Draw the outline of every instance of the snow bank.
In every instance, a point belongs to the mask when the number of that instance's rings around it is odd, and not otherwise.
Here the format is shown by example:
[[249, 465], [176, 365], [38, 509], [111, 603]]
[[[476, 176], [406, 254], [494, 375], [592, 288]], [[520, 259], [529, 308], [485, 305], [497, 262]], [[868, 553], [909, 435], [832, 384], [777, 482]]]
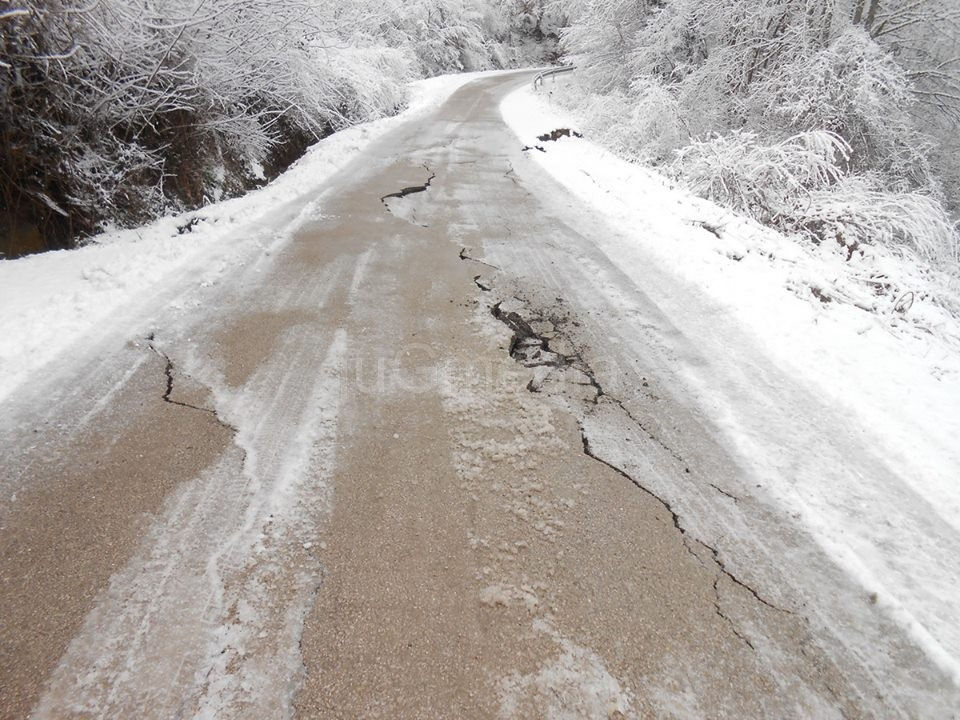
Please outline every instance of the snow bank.
[[[602, 252], [641, 288], [649, 286], [648, 269], [651, 261], [689, 290], [688, 301], [672, 299], [668, 313], [679, 328], [703, 328], [704, 318], [693, 318], [702, 297], [723, 311], [717, 323], [736, 322], [772, 362], [804, 385], [872, 441], [876, 454], [900, 476], [914, 503], [960, 534], [960, 328], [956, 308], [960, 308], [955, 278], [880, 248], [865, 248], [848, 259], [838, 248], [803, 244], [677, 188], [662, 176], [618, 157], [588, 140], [569, 138], [543, 143], [535, 137], [558, 128], [576, 127], [575, 121], [526, 87], [510, 95], [501, 105], [503, 116], [524, 145], [545, 147], [526, 155], [604, 218], [615, 232], [596, 237]], [[836, 467], [821, 481], [792, 477], [788, 460], [762, 448], [775, 444], [774, 432], [756, 427], [745, 404], [701, 380], [690, 379], [705, 408], [756, 470], [766, 475], [779, 502], [803, 523], [849, 573], [879, 595], [879, 599], [938, 663], [960, 681], [960, 633], [956, 629], [955, 600], [942, 595], [953, 580], [932, 568], [923, 549], [937, 537], [916, 537], [907, 547], [897, 536], [898, 508], [868, 477], [850, 477], [850, 487], [830, 486]], [[716, 367], [737, 362], [738, 347], [724, 348], [718, 331], [703, 339], [704, 347], [719, 347]], [[895, 294], [871, 291], [880, 283], [901, 289]], [[763, 390], [775, 398], [777, 387]], [[803, 421], [816, 426], [817, 417]]]
[[317, 195], [322, 185], [374, 140], [406, 121], [423, 116], [441, 104], [458, 88], [481, 73], [438, 76], [411, 84], [409, 109], [397, 116], [348, 128], [317, 143], [293, 166], [267, 186], [239, 197], [175, 216], [166, 216], [140, 228], [103, 233], [79, 249], [45, 253], [0, 263], [0, 401], [75, 341], [99, 327], [118, 309], [146, 300], [157, 290], [185, 273], [209, 267], [210, 275], [203, 282], [225, 269], [224, 258], [249, 252], [270, 253], [277, 240], [295, 228], [297, 220], [285, 227], [271, 227], [271, 213], [280, 205]]

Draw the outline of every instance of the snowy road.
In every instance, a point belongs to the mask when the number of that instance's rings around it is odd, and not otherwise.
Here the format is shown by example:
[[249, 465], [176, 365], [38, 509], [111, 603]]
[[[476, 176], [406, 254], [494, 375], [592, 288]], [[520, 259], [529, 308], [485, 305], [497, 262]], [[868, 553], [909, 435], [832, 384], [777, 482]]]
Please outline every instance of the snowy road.
[[[922, 523], [924, 507], [832, 410], [725, 330], [727, 326], [652, 267], [647, 288], [624, 274], [602, 249], [607, 227], [528, 158], [500, 115], [500, 100], [532, 77], [521, 73], [475, 80], [426, 117], [407, 122], [372, 144], [310, 199], [279, 206], [262, 223], [298, 223], [296, 232], [237, 262], [218, 283], [188, 272], [156, 297], [154, 317], [106, 323], [64, 370], [10, 395], [0, 427], [5, 466], [0, 484], [0, 708], [4, 717], [428, 718], [839, 717], [952, 717], [960, 697], [951, 675], [819, 545], [799, 519], [772, 500], [704, 408], [694, 377], [716, 379], [730, 394], [742, 390], [726, 373], [745, 354], [753, 386], [743, 403], [765, 428], [749, 435], [764, 451], [776, 444], [780, 467], [801, 477], [829, 465], [869, 477], [903, 508], [904, 522]], [[959, 576], [960, 538], [947, 527], [924, 555], [948, 583]], [[700, 337], [677, 327], [666, 308], [684, 302], [703, 325]]]

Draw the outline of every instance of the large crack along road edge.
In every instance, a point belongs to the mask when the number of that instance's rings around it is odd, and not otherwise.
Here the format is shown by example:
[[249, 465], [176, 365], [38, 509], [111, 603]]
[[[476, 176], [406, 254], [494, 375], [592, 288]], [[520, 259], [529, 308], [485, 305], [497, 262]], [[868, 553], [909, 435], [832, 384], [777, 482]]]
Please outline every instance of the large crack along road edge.
[[[599, 406], [606, 405], [613, 408], [672, 459], [678, 471], [688, 475], [694, 474], [681, 454], [662, 439], [628, 409], [623, 401], [607, 392], [588, 363], [572, 341], [564, 335], [562, 324], [554, 315], [537, 313], [528, 302], [515, 295], [512, 297], [530, 314], [527, 319], [518, 310], [504, 310], [503, 299], [489, 306], [490, 314], [513, 332], [507, 352], [517, 362], [529, 368], [546, 368], [548, 375], [557, 370], [575, 372], [573, 384], [591, 388], [594, 396], [585, 402], [587, 406], [577, 421], [583, 453], [625, 479], [664, 508], [669, 515], [673, 528], [680, 534], [685, 550], [703, 567], [708, 567], [697, 550], [697, 546], [707, 551], [717, 571], [712, 584], [714, 613], [727, 624], [733, 634], [752, 651], [757, 650], [754, 644], [724, 611], [721, 605], [720, 583], [723, 578], [744, 591], [761, 606], [784, 615], [797, 616], [793, 610], [781, 607], [767, 599], [730, 569], [722, 558], [718, 548], [690, 534], [672, 503], [651, 489], [622, 467], [602, 456], [592, 444], [584, 419]], [[544, 380], [533, 379], [526, 387], [529, 392], [542, 393]], [[558, 352], [552, 345], [558, 338], [571, 352]], [[720, 494], [734, 500], [739, 500], [711, 483], [705, 482]], [[476, 284], [485, 294], [494, 290], [492, 283]], [[545, 324], [551, 326], [548, 332], [534, 330]], [[482, 262], [467, 256], [461, 251], [461, 259]]]

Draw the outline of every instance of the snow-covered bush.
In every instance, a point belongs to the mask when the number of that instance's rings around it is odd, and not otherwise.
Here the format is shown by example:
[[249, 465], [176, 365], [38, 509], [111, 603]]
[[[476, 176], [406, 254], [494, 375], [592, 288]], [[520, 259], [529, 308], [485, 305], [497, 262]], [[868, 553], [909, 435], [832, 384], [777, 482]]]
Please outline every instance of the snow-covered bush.
[[[16, 7], [0, 3], [0, 234], [2, 253], [17, 232], [44, 237], [49, 248], [108, 224], [136, 224], [169, 208], [196, 207], [210, 198], [238, 193], [283, 169], [317, 139], [346, 125], [396, 112], [405, 102], [406, 83], [414, 77], [515, 62], [519, 57], [507, 51], [514, 36], [486, 37], [482, 20], [486, 11], [498, 32], [512, 25], [499, 0], [169, 0], [159, 3], [149, 0], [18, 0]], [[527, 38], [543, 31], [543, 8], [529, 0], [513, 32]]]
[[935, 198], [919, 192], [892, 192], [885, 190], [868, 176], [853, 176], [832, 187], [811, 191], [805, 202], [798, 199], [780, 221], [786, 228], [804, 232], [818, 240], [831, 239], [847, 249], [848, 257], [861, 244], [910, 249], [928, 260], [951, 267], [960, 260], [960, 233], [941, 202]]
[[482, 17], [481, 26], [486, 52], [495, 67], [532, 67], [555, 62], [558, 56], [559, 33], [566, 20], [553, 0], [496, 0], [480, 4]]
[[[317, 53], [311, 63], [319, 96], [314, 99], [317, 116], [334, 131], [357, 122], [389, 116], [406, 102], [405, 84], [415, 77], [415, 62], [410, 52], [402, 49], [373, 46], [327, 50]], [[310, 87], [305, 80], [304, 87]]]
[[881, 170], [895, 177], [912, 178], [917, 185], [927, 183], [925, 156], [927, 143], [916, 130], [910, 113], [914, 103], [908, 73], [860, 28], [848, 28], [829, 45], [808, 56], [800, 56], [776, 74], [759, 82], [750, 99], [768, 125], [775, 128], [816, 129], [827, 130], [841, 136], [851, 147], [850, 159], [855, 168]]
[[[234, 190], [242, 188], [251, 162], [279, 166], [289, 144], [302, 147], [328, 130], [328, 108], [340, 109], [343, 71], [335, 78], [325, 75], [317, 53], [324, 16], [309, 5], [272, 0], [209, 0], [204, 4], [173, 0], [158, 6], [148, 0], [106, 0], [81, 6], [66, 0], [26, 0], [17, 14], [0, 16], [3, 27], [0, 43], [0, 119], [4, 127], [5, 171], [2, 176], [5, 222], [31, 220], [49, 237], [65, 239], [109, 221], [135, 224], [165, 207], [203, 203], [211, 177], [229, 176]], [[358, 79], [365, 81], [376, 74], [355, 61]]]
[[765, 223], [777, 223], [785, 211], [792, 206], [796, 197], [803, 197], [811, 191], [824, 189], [840, 180], [843, 174], [842, 165], [848, 157], [849, 147], [838, 135], [823, 131], [810, 131], [798, 134], [772, 145], [765, 144], [756, 132], [735, 131], [728, 134], [694, 142], [677, 152], [670, 170], [697, 193], [714, 201], [744, 212]]
[[[870, 242], [913, 248], [928, 258], [956, 258], [956, 235], [946, 207], [960, 208], [960, 165], [946, 149], [960, 128], [960, 4], [948, 0], [559, 0], [571, 23], [562, 32], [562, 49], [579, 66], [576, 86], [560, 101], [581, 116], [585, 130], [631, 159], [660, 164], [698, 192], [776, 226], [818, 238], [839, 235], [844, 246]], [[936, 148], [926, 133], [935, 129], [942, 143]], [[921, 108], [938, 110], [935, 124]]]
[[558, 4], [562, 12], [568, 19], [568, 25], [561, 32], [561, 44], [568, 59], [578, 64], [582, 81], [594, 91], [604, 93], [619, 89], [625, 89], [633, 79], [629, 62], [630, 53], [642, 42], [640, 32], [648, 18], [650, 7], [646, 0], [560, 0]]
[[388, 40], [396, 47], [409, 47], [417, 59], [421, 74], [428, 76], [449, 72], [480, 69], [486, 63], [480, 26], [481, 14], [475, 6], [462, 0], [407, 0], [393, 4], [390, 13]]
[[960, 236], [940, 200], [923, 192], [897, 192], [886, 189], [879, 174], [845, 175], [851, 147], [838, 135], [822, 131], [805, 131], [773, 145], [764, 145], [756, 133], [739, 131], [704, 141], [695, 141], [677, 153], [670, 170], [698, 194], [748, 214], [755, 219], [789, 233], [800, 233], [815, 242], [834, 241], [850, 255], [861, 245], [880, 245], [896, 248], [908, 248], [929, 260], [955, 262], [960, 258]]
[[582, 83], [580, 78], [572, 77], [568, 81], [576, 86], [556, 95], [556, 101], [577, 115], [582, 125], [590, 128], [592, 134], [602, 137], [605, 144], [619, 154], [634, 161], [648, 163], [660, 163], [669, 159], [674, 151], [684, 145], [688, 139], [688, 133], [683, 123], [676, 96], [668, 88], [654, 78], [642, 77], [637, 79], [630, 91], [616, 90], [606, 93], [592, 93]]

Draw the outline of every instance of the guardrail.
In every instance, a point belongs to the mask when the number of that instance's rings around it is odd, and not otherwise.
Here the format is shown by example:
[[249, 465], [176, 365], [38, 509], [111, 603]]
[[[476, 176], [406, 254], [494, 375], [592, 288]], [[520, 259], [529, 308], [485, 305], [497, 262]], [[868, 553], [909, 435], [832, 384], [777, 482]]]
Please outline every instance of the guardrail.
[[535, 90], [540, 89], [543, 85], [545, 79], [564, 73], [570, 72], [576, 69], [576, 65], [568, 65], [550, 69], [540, 73], [534, 78], [533, 85]]

